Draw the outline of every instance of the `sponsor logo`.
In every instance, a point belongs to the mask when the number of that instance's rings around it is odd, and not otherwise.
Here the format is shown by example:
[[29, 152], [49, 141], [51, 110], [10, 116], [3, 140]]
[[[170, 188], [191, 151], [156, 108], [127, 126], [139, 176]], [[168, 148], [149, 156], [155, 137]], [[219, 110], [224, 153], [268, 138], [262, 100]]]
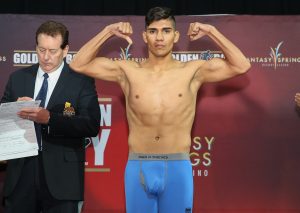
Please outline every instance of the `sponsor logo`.
[[[269, 58], [268, 56], [262, 57], [254, 56], [256, 57], [249, 57], [248, 59], [250, 63], [255, 64], [260, 64], [262, 67], [267, 68], [272, 68], [272, 70], [276, 70], [280, 68], [285, 68], [290, 66], [291, 65], [295, 64], [300, 63], [300, 56], [293, 56], [285, 55], [281, 52], [284, 42], [283, 40], [276, 45], [276, 47], [270, 47], [270, 49]], [[286, 51], [288, 50], [284, 49], [286, 53]]]
[[120, 47], [121, 50], [120, 57], [122, 60], [128, 60], [130, 58], [131, 54], [129, 53], [129, 49], [131, 45], [130, 43], [125, 49], [124, 49]]
[[[13, 66], [21, 67], [25, 67], [33, 65], [38, 63], [38, 57], [36, 51], [32, 50], [14, 50], [13, 57]], [[76, 52], [69, 51], [65, 59], [68, 64], [70, 63], [76, 53]]]
[[195, 60], [209, 60], [213, 58], [224, 58], [223, 52], [217, 51], [205, 50], [207, 51], [195, 51], [173, 52], [172, 55], [174, 59], [184, 62]]
[[111, 128], [112, 109], [111, 98], [99, 98], [99, 103], [101, 118], [99, 127], [100, 126], [101, 127], [98, 135], [95, 137], [86, 138], [85, 143], [86, 141], [86, 149], [90, 149], [89, 151], [95, 152], [94, 153], [94, 159], [88, 159], [85, 163], [86, 169], [84, 169], [88, 172], [110, 172], [110, 168], [104, 168], [105, 162], [104, 163], [105, 157], [105, 150], [110, 136]]
[[0, 55], [0, 62], [4, 62], [7, 61], [7, 57], [3, 55]]
[[198, 136], [194, 136], [192, 139], [191, 151], [190, 152], [190, 157], [193, 168], [193, 176], [196, 177], [207, 177], [209, 174], [209, 168], [212, 164], [212, 160], [211, 155], [213, 146], [216, 140], [215, 137], [211, 136], [206, 136], [202, 137]]
[[148, 159], [163, 160], [167, 160], [169, 157], [165, 155], [147, 155], [143, 156], [138, 156], [139, 159]]

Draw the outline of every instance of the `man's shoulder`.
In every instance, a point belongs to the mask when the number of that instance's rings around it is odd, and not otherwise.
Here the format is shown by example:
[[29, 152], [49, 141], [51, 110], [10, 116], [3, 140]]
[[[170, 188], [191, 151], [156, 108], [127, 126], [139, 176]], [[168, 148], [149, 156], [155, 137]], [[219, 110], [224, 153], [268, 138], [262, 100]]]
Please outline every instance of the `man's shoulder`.
[[178, 70], [186, 75], [188, 73], [194, 73], [201, 68], [201, 66], [206, 62], [203, 60], [192, 60], [190, 61], [176, 61], [174, 64], [173, 68], [177, 70]]
[[38, 64], [35, 64], [30, 66], [22, 68], [16, 70], [11, 73], [11, 77], [20, 77], [28, 75], [32, 75], [32, 74], [36, 73], [36, 72], [38, 68]]
[[189, 66], [199, 66], [199, 67], [205, 63], [207, 61], [203, 60], [191, 60], [184, 63], [186, 64], [184, 65]]
[[118, 64], [122, 67], [130, 68], [137, 67], [135, 68], [140, 67], [141, 67], [140, 62], [132, 60], [117, 60], [114, 62]]

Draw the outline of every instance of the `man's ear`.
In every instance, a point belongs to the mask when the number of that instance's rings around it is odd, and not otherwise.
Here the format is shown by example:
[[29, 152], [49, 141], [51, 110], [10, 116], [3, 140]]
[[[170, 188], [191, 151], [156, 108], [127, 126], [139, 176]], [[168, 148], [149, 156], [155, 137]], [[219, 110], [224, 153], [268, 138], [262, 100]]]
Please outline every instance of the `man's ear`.
[[69, 45], [65, 45], [67, 46], [63, 49], [63, 56], [66, 57], [69, 50]]
[[142, 34], [144, 42], [147, 43], [148, 43], [147, 40], [147, 38], [146, 31], [143, 31], [143, 34]]
[[180, 35], [179, 31], [175, 31], [175, 34], [174, 43], [177, 43], [179, 41]]

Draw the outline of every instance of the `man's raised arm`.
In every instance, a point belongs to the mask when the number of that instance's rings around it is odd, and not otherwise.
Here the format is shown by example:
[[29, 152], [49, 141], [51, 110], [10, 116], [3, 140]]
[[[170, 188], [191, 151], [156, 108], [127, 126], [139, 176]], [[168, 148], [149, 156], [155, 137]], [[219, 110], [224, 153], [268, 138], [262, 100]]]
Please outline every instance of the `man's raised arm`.
[[246, 72], [251, 66], [249, 62], [242, 52], [241, 52], [239, 48], [237, 47], [222, 34], [212, 25], [204, 24], [196, 22], [197, 23], [191, 23], [188, 31], [188, 35], [192, 41], [196, 40], [205, 35], [209, 36], [221, 49], [224, 55], [225, 55], [225, 59], [215, 58], [211, 60], [205, 62], [201, 67], [201, 71], [197, 73], [196, 78], [199, 77], [205, 82], [214, 82], [221, 81]]
[[78, 52], [71, 62], [70, 67], [76, 71], [92, 77], [94, 78], [112, 81], [117, 81], [122, 73], [118, 64], [118, 63], [104, 57], [96, 57], [103, 43], [107, 40], [114, 35], [122, 38], [127, 40], [131, 45], [132, 41], [129, 36], [132, 34], [132, 29], [131, 25], [127, 22], [121, 22], [113, 24], [107, 26], [100, 32], [94, 37], [85, 44]]

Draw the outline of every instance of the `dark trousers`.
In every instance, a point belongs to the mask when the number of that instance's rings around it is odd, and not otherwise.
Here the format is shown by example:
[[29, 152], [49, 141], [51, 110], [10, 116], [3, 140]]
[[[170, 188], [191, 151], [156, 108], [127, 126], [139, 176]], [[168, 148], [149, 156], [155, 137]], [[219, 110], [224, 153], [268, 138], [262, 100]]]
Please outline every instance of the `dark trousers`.
[[30, 157], [26, 158], [22, 171], [21, 176], [12, 194], [5, 198], [4, 203], [4, 213], [41, 213], [79, 213], [78, 206], [79, 201], [67, 200], [58, 200], [53, 197], [50, 193], [47, 186], [43, 170], [42, 161], [42, 153], [40, 152], [38, 156]]

